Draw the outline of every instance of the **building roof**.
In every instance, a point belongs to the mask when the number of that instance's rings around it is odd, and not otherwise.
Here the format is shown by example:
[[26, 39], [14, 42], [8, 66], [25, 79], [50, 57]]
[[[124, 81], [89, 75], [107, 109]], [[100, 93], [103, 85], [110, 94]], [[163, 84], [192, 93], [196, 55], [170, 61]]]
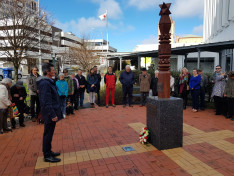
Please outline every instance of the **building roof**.
[[202, 36], [192, 35], [194, 34], [189, 34], [187, 35], [182, 36], [184, 37], [179, 37], [182, 38], [202, 38]]
[[[200, 51], [215, 52], [220, 52], [225, 49], [233, 49], [234, 47], [234, 40], [225, 42], [209, 43], [196, 45], [186, 46], [171, 48], [171, 54], [174, 55], [185, 55], [191, 53]], [[114, 56], [107, 58], [110, 60], [117, 60], [121, 57], [124, 60], [129, 60], [136, 59], [139, 57], [137, 56], [144, 57], [158, 57], [158, 50], [154, 50], [152, 51], [134, 52], [132, 52], [128, 54], [123, 54], [119, 56]]]

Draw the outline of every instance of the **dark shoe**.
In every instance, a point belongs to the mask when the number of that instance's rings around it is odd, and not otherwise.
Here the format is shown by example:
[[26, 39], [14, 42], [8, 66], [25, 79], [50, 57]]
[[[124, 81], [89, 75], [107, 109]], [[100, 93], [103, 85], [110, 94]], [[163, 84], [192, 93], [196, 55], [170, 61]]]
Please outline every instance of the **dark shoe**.
[[8, 129], [6, 129], [2, 130], [8, 132], [12, 130], [10, 129], [6, 128]]
[[0, 130], [0, 134], [3, 134], [2, 130], [1, 132]]
[[231, 117], [232, 116], [227, 116], [229, 115], [225, 116], [226, 119], [230, 119]]
[[16, 129], [16, 127], [14, 126], [12, 126], [12, 129]]
[[234, 121], [234, 118], [231, 118], [232, 121]]
[[114, 104], [111, 106], [116, 107], [116, 105]]
[[106, 109], [107, 108], [110, 106], [106, 105]]
[[60, 156], [60, 153], [58, 152], [51, 152], [51, 156], [54, 157]]
[[133, 107], [133, 105], [129, 105], [129, 107]]
[[184, 106], [183, 109], [186, 110], [186, 106]]
[[62, 159], [52, 157], [51, 155], [50, 157], [44, 158], [45, 163], [46, 162], [49, 162], [54, 163], [62, 161], [60, 160]]
[[33, 119], [32, 117], [32, 122], [36, 122], [37, 119], [34, 117]]
[[25, 124], [20, 124], [21, 127], [25, 127]]
[[214, 115], [221, 115], [221, 113], [217, 113]]
[[138, 106], [141, 107], [143, 107], [143, 105]]

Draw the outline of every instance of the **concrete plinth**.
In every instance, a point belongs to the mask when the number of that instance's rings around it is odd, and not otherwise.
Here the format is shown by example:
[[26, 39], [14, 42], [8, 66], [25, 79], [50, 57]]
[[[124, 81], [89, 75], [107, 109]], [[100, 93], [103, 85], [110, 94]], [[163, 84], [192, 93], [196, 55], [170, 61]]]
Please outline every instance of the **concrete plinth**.
[[169, 149], [180, 147], [182, 147], [183, 141], [183, 100], [179, 98], [176, 98], [172, 97], [169, 99], [158, 99], [158, 97], [149, 97], [147, 100], [147, 126], [150, 131], [150, 143], [158, 149], [160, 150]]

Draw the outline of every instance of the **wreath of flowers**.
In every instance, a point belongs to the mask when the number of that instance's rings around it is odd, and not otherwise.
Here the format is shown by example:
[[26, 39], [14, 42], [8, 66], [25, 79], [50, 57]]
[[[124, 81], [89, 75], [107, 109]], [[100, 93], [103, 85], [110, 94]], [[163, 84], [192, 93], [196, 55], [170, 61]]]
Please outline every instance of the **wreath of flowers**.
[[146, 127], [142, 129], [140, 133], [139, 138], [141, 144], [146, 144], [148, 142], [149, 136], [149, 131], [147, 127]]

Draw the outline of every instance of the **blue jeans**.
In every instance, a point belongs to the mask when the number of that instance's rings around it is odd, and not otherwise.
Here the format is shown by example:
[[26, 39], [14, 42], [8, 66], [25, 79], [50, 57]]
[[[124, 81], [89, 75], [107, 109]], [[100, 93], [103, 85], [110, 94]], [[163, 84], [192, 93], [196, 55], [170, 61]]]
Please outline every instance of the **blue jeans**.
[[83, 107], [84, 96], [84, 92], [78, 92], [78, 105], [79, 107]]
[[61, 105], [60, 103], [61, 109], [63, 114], [66, 114], [66, 97], [60, 96], [60, 101]]
[[192, 99], [193, 105], [193, 109], [194, 109], [198, 110], [199, 108], [199, 101], [200, 89], [193, 89], [195, 90], [191, 90]]

